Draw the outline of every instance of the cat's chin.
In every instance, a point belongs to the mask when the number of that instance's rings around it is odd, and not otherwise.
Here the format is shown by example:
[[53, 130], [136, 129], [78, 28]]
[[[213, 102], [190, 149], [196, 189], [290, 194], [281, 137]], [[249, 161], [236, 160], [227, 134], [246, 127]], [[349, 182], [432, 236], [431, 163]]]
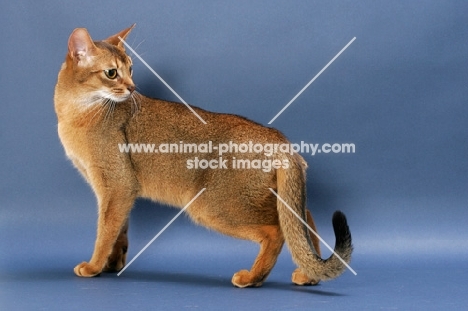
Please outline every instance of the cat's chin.
[[116, 96], [111, 98], [112, 101], [118, 103], [120, 103], [126, 101], [131, 98], [131, 95], [123, 95], [121, 96]]
[[126, 101], [131, 98], [132, 94], [133, 93], [112, 93], [108, 91], [99, 91], [95, 93], [94, 93], [90, 101], [93, 102], [103, 102], [110, 101], [116, 103], [118, 103]]

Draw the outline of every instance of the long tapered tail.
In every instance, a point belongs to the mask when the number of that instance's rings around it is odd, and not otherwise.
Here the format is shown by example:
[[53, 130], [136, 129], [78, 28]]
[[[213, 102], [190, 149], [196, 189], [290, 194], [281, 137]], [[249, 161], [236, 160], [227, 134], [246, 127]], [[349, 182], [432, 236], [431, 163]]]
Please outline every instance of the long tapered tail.
[[[277, 207], [280, 225], [289, 249], [292, 255], [293, 260], [307, 276], [314, 279], [327, 280], [338, 277], [347, 268], [336, 255], [332, 254], [328, 259], [322, 259], [315, 250], [311, 241], [306, 227], [291, 211], [288, 207], [291, 207], [302, 219], [306, 220], [305, 211], [306, 192], [305, 185], [305, 172], [304, 165], [301, 165], [302, 158], [298, 156], [294, 155], [289, 157], [289, 168], [285, 169], [283, 168], [277, 170], [277, 190], [278, 196], [283, 200], [277, 199]], [[336, 211], [333, 216], [332, 222], [336, 240], [334, 252], [343, 259], [346, 263], [350, 262], [352, 250], [353, 251], [351, 235], [345, 215], [341, 211]], [[286, 207], [282, 200], [289, 205]]]

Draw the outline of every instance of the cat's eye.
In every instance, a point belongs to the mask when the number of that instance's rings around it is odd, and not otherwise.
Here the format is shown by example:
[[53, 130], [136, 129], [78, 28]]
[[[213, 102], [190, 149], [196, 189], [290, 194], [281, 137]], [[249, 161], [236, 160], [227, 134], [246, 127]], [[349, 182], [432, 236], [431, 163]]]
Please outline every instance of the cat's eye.
[[117, 74], [117, 69], [106, 69], [108, 70], [104, 70], [105, 75], [110, 79], [115, 79], [117, 77], [118, 73]]
[[133, 75], [133, 69], [131, 65], [129, 68], [130, 77], [131, 76]]

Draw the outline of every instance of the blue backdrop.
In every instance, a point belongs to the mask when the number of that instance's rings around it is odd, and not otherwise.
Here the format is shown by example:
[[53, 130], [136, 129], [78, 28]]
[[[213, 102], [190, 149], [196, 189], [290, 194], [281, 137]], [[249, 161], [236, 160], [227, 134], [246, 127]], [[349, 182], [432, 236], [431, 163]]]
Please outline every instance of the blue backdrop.
[[[46, 298], [52, 291], [62, 290], [61, 303], [71, 303], [78, 308], [99, 305], [99, 301], [73, 300], [74, 295], [86, 295], [86, 283], [102, 289], [103, 281], [77, 279], [71, 273], [73, 266], [91, 255], [95, 232], [96, 210], [93, 193], [68, 161], [58, 139], [53, 104], [53, 92], [58, 71], [67, 51], [68, 36], [75, 27], [86, 27], [94, 39], [103, 39], [137, 22], [127, 41], [188, 103], [213, 111], [239, 114], [266, 125], [352, 38], [357, 38], [272, 124], [294, 142], [325, 143], [355, 143], [356, 153], [304, 155], [308, 163], [308, 205], [316, 217], [319, 231], [330, 244], [334, 243], [330, 216], [338, 208], [347, 214], [355, 245], [354, 264], [370, 274], [346, 275], [342, 279], [307, 290], [321, 299], [328, 299], [333, 307], [367, 303], [363, 293], [374, 290], [374, 307], [411, 306], [412, 301], [435, 303], [461, 303], [456, 288], [466, 288], [467, 282], [460, 279], [447, 293], [457, 299], [435, 300], [430, 288], [423, 287], [419, 301], [409, 294], [401, 301], [391, 300], [388, 287], [400, 292], [390, 273], [381, 277], [383, 271], [400, 271], [399, 280], [421, 281], [405, 288], [428, 286], [430, 278], [446, 279], [446, 274], [427, 275], [423, 271], [440, 271], [452, 266], [462, 270], [450, 270], [455, 277], [466, 271], [468, 202], [467, 130], [468, 104], [468, 39], [467, 4], [463, 1], [197, 1], [18, 1], [0, 3], [1, 110], [0, 115], [0, 232], [2, 237], [0, 253], [1, 301], [6, 306], [61, 306]], [[249, 306], [265, 302], [255, 297], [283, 297], [281, 287], [263, 291], [237, 292], [228, 285], [232, 273], [251, 264], [257, 249], [248, 243], [223, 237], [194, 226], [181, 217], [134, 265], [137, 271], [128, 283], [106, 277], [117, 293], [136, 281], [159, 292], [183, 282], [187, 295], [197, 295], [199, 283], [224, 290], [216, 300], [202, 299], [193, 304], [202, 307], [214, 307], [223, 296], [232, 306], [241, 307], [236, 295], [248, 295]], [[175, 214], [176, 210], [139, 200], [132, 215], [130, 257], [136, 254]], [[179, 100], [134, 56], [134, 79], [141, 93], [169, 100]], [[272, 277], [287, 284], [293, 267], [285, 249]], [[402, 271], [413, 270], [429, 258], [436, 258], [415, 278]], [[186, 300], [166, 299], [164, 307], [192, 305], [185, 295]], [[18, 300], [25, 285], [30, 284], [31, 296]], [[135, 294], [143, 306], [154, 298]], [[325, 295], [329, 285], [341, 294]], [[302, 305], [282, 300], [286, 308]], [[394, 263], [411, 260], [404, 268]], [[285, 293], [299, 295], [303, 289]], [[189, 262], [176, 264], [181, 257]], [[386, 270], [377, 262], [387, 262]]]

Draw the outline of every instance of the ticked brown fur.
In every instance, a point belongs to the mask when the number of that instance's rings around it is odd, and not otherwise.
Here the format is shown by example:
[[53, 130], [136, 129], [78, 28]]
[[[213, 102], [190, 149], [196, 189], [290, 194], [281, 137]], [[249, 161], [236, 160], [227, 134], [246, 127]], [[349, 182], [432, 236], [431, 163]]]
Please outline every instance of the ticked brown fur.
[[[98, 203], [98, 228], [94, 251], [90, 260], [77, 265], [74, 270], [76, 275], [84, 277], [96, 276], [103, 271], [119, 271], [125, 264], [128, 242], [127, 235], [129, 214], [137, 196], [182, 208], [202, 189], [207, 188], [187, 209], [187, 213], [194, 222], [233, 237], [254, 241], [260, 244], [260, 251], [250, 270], [242, 270], [234, 274], [231, 282], [237, 287], [260, 286], [271, 271], [285, 240], [299, 268], [293, 273], [293, 282], [300, 285], [314, 284], [321, 280], [334, 278], [343, 272], [344, 267], [334, 254], [326, 260], [321, 260], [318, 240], [305, 227], [269, 189], [273, 189], [316, 231], [313, 218], [305, 206], [305, 162], [299, 154], [274, 153], [271, 157], [254, 153], [225, 153], [224, 158], [237, 157], [250, 160], [259, 159], [278, 159], [289, 163], [288, 168], [283, 167], [266, 172], [258, 169], [187, 169], [187, 160], [197, 157], [210, 160], [219, 158], [217, 153], [127, 153], [119, 151], [119, 143], [177, 143], [181, 141], [194, 144], [202, 144], [211, 141], [214, 145], [222, 143], [290, 143], [280, 132], [235, 115], [215, 113], [192, 107], [207, 122], [205, 126], [185, 105], [146, 97], [136, 92], [131, 71], [132, 62], [119, 38], [125, 39], [133, 26], [103, 41], [93, 41], [85, 28], [75, 29], [69, 39], [67, 56], [59, 74], [54, 96], [58, 125], [58, 133], [67, 155], [94, 190]], [[333, 219], [336, 238], [335, 251], [348, 263], [352, 252], [351, 237], [344, 214], [336, 212]]]

